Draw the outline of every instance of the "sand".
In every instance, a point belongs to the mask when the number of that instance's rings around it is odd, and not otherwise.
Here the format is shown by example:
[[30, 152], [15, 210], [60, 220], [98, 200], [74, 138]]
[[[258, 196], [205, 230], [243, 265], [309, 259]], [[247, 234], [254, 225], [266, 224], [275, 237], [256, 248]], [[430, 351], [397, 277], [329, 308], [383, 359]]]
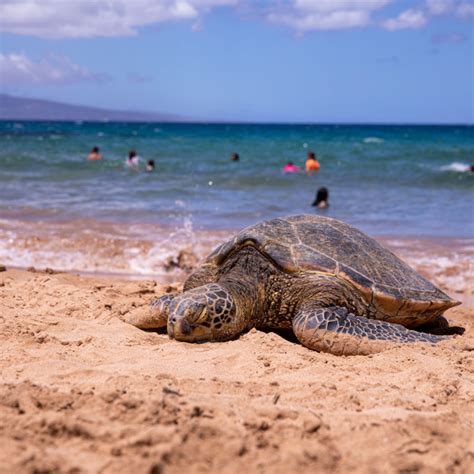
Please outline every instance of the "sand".
[[465, 304], [446, 313], [451, 325], [465, 328], [465, 333], [439, 345], [397, 346], [373, 356], [340, 357], [314, 352], [277, 334], [253, 330], [234, 341], [222, 343], [188, 344], [170, 340], [165, 333], [140, 331], [120, 319], [130, 311], [145, 311], [150, 300], [180, 285], [161, 285], [151, 280], [133, 281], [117, 278], [10, 269], [0, 273], [0, 371], [0, 473], [225, 473], [242, 472], [257, 473], [332, 472], [463, 473], [474, 472], [474, 311]]

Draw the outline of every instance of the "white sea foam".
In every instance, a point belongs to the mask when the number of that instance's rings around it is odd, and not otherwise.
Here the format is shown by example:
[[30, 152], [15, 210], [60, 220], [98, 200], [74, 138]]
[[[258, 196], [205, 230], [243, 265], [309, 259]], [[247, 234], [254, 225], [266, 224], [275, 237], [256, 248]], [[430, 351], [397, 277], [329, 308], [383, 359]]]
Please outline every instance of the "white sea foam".
[[0, 242], [0, 259], [2, 263], [8, 266], [23, 267], [23, 268], [34, 267], [44, 268], [51, 267], [57, 270], [76, 270], [93, 272], [98, 271], [97, 265], [92, 262], [89, 263], [81, 251], [59, 251], [52, 249], [34, 249], [17, 246], [17, 239], [13, 238], [8, 240], [2, 239]]
[[[90, 222], [74, 222], [63, 224], [38, 224], [33, 228], [20, 221], [0, 219], [0, 262], [8, 266], [21, 267], [52, 268], [63, 271], [72, 271], [158, 277], [162, 280], [173, 281], [184, 278], [185, 274], [227, 236], [220, 232], [195, 232], [190, 218], [185, 218], [181, 224], [177, 224], [173, 229], [146, 224], [125, 228], [119, 225], [102, 223], [97, 226]], [[184, 255], [185, 263], [181, 261]]]
[[440, 170], [445, 171], [465, 172], [470, 170], [470, 165], [458, 162], [454, 162], [450, 164], [443, 166], [440, 167]]
[[474, 261], [472, 257], [472, 253], [465, 247], [461, 252], [450, 252], [448, 256], [444, 255], [411, 255], [407, 256], [407, 260], [413, 267], [426, 273], [434, 283], [440, 285], [453, 293], [460, 293], [472, 289], [473, 282], [472, 278], [474, 266]]
[[[195, 264], [201, 260], [216, 246], [222, 241], [222, 235], [218, 235], [198, 233], [194, 230], [191, 218], [185, 218], [181, 225], [167, 235], [161, 234], [150, 248], [146, 250], [139, 248], [131, 248], [126, 251], [125, 255], [130, 273], [141, 275], [162, 275], [165, 273], [170, 273], [170, 266], [179, 259], [179, 255], [184, 252], [193, 258]], [[174, 271], [176, 277], [183, 272], [177, 267]]]
[[367, 137], [365, 138], [364, 138], [363, 142], [367, 144], [379, 144], [384, 142], [384, 140], [380, 138], [376, 137]]
[[467, 238], [446, 240], [434, 239], [430, 240], [416, 239], [390, 239], [385, 243], [400, 257], [416, 270], [454, 298], [463, 301], [469, 305], [473, 305], [474, 271], [474, 254], [473, 250], [474, 240]]

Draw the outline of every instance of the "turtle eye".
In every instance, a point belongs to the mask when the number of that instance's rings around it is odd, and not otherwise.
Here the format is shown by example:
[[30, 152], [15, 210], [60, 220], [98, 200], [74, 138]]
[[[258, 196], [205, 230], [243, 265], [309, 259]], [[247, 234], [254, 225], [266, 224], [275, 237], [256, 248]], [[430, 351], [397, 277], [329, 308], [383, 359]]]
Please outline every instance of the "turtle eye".
[[196, 310], [192, 316], [192, 321], [190, 321], [194, 324], [198, 324], [204, 322], [207, 318], [207, 307], [206, 305], [202, 305], [201, 307], [196, 309]]

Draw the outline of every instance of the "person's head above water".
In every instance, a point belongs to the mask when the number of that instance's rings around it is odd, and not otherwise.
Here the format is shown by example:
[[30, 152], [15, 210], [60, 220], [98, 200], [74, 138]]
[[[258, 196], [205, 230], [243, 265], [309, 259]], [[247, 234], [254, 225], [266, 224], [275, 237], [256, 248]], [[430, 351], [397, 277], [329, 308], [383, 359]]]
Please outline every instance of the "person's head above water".
[[328, 203], [329, 193], [328, 189], [326, 187], [322, 187], [317, 190], [316, 198], [311, 206], [315, 206], [319, 208], [324, 208], [328, 207]]
[[232, 161], [239, 161], [239, 157], [240, 158], [238, 153], [232, 153], [231, 158]]
[[134, 150], [130, 150], [128, 155], [128, 159], [130, 160], [136, 157], [137, 155], [136, 151]]
[[307, 159], [316, 160], [316, 155], [313, 151], [309, 151], [307, 154]]
[[325, 200], [327, 201], [329, 194], [328, 190], [326, 187], [322, 187], [317, 190], [317, 199], [320, 201]]
[[90, 152], [87, 158], [87, 160], [94, 160], [92, 161], [101, 160], [102, 158], [102, 156], [99, 151], [99, 147], [98, 146], [94, 146]]

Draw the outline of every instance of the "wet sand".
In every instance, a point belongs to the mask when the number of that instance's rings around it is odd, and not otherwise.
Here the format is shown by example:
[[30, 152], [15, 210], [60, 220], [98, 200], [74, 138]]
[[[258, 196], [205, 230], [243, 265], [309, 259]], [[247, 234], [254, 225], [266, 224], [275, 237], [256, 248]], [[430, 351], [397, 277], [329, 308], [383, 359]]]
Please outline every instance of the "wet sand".
[[[437, 345], [397, 346], [373, 356], [340, 357], [314, 352], [276, 334], [253, 330], [234, 341], [221, 343], [187, 344], [170, 340], [164, 333], [141, 331], [121, 321], [127, 313], [145, 311], [150, 300], [180, 285], [163, 285], [154, 281], [11, 269], [0, 273], [0, 374], [0, 472], [53, 473], [228, 473], [239, 472], [260, 473], [321, 472], [466, 473], [474, 471], [474, 312], [472, 306], [472, 277], [462, 283], [444, 278], [456, 273], [457, 263], [437, 275], [435, 266], [424, 267], [421, 261], [419, 269], [439, 282], [454, 297], [466, 302], [445, 314], [451, 325], [465, 328], [464, 334]], [[416, 255], [416, 248], [406, 250], [407, 255]]]

